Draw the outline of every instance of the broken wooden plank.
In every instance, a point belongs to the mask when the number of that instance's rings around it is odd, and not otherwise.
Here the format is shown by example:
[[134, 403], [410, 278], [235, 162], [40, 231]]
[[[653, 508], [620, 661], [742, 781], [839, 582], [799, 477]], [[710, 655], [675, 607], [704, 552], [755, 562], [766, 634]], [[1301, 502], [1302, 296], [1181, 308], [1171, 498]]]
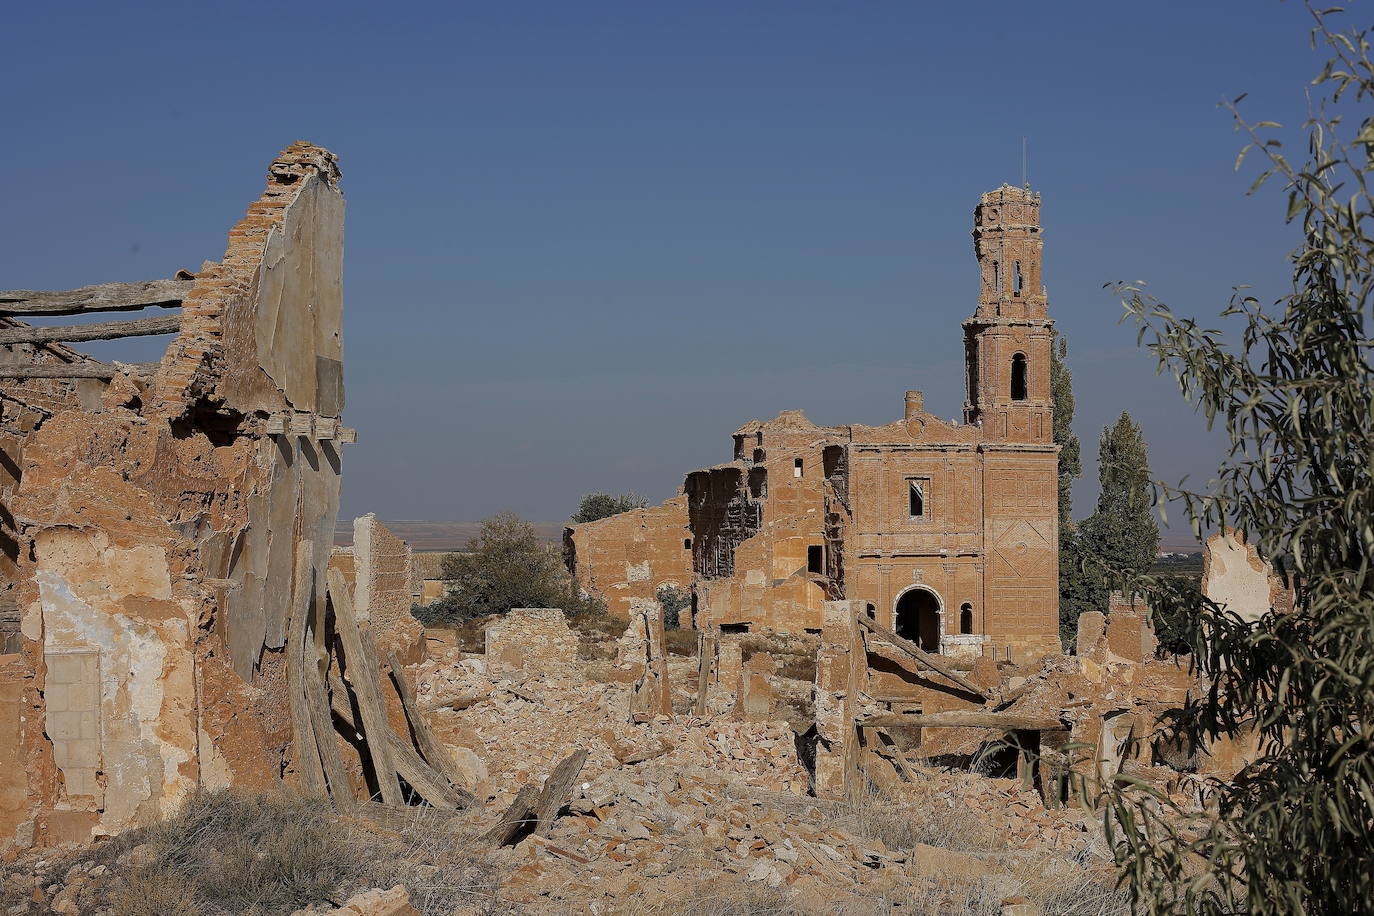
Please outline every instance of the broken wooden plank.
[[[303, 665], [313, 732], [331, 798], [336, 808], [342, 812], [350, 809], [356, 804], [337, 743], [331, 716], [330, 703], [324, 685], [324, 680], [316, 660], [307, 657]], [[308, 635], [307, 642], [314, 642]]]
[[545, 832], [555, 819], [559, 810], [568, 803], [574, 786], [588, 755], [588, 750], [580, 749], [561, 762], [554, 770], [545, 782], [536, 806], [537, 823], [536, 832]]
[[1067, 726], [1057, 719], [1046, 717], [972, 710], [957, 710], [941, 712], [916, 714], [882, 714], [859, 719], [856, 724], [861, 727], [878, 728], [909, 727], [962, 727], [985, 728], [1012, 731], [1016, 730], [1057, 731], [1067, 730]]
[[874, 748], [875, 752], [892, 760], [900, 773], [910, 782], [914, 783], [918, 781], [918, 776], [902, 749], [896, 745], [895, 739], [886, 731], [882, 729], [875, 729], [876, 735], [883, 744]]
[[512, 844], [523, 833], [544, 833], [553, 824], [559, 811], [569, 801], [574, 786], [588, 755], [588, 750], [580, 749], [558, 764], [545, 782], [542, 789], [535, 789], [532, 783], [523, 786], [512, 803], [493, 828], [483, 838], [496, 847]]
[[[412, 747], [408, 738], [400, 736], [393, 730], [388, 730], [387, 736], [397, 774], [433, 807], [445, 810], [465, 808], [475, 801], [475, 797], [429, 764]], [[331, 673], [331, 711], [337, 720], [356, 734], [363, 734], [357, 723], [353, 707], [348, 701], [349, 692], [341, 678]]]
[[533, 823], [537, 827], [536, 805], [540, 797], [540, 789], [531, 783], [526, 783], [518, 792], [515, 798], [491, 829], [483, 837], [484, 841], [494, 847], [499, 847], [511, 844], [513, 840], [523, 832], [525, 827]]
[[104, 322], [88, 324], [45, 327], [12, 327], [0, 329], [0, 345], [53, 343], [104, 340], [175, 333], [180, 329], [182, 319], [178, 316], [134, 319], [127, 321]]
[[448, 753], [418, 709], [416, 704], [414, 690], [394, 653], [389, 653], [385, 660], [390, 669], [392, 682], [395, 686], [421, 754], [428, 763], [433, 768], [454, 786], [460, 786], [462, 781]]
[[910, 655], [913, 659], [953, 682], [963, 689], [987, 700], [989, 696], [988, 691], [970, 682], [934, 657], [914, 644], [882, 626], [864, 614], [859, 614], [856, 618], [859, 623], [879, 637]]
[[387, 804], [400, 805], [404, 803], [387, 737], [391, 730], [379, 684], [380, 668], [364, 637], [353, 611], [352, 599], [341, 571], [331, 567], [327, 573], [329, 597], [334, 609], [337, 630], [343, 643], [346, 674], [358, 700], [363, 728], [382, 800]]
[[137, 363], [131, 364], [119, 363], [107, 364], [94, 362], [63, 364], [31, 364], [7, 366], [0, 366], [0, 378], [21, 379], [110, 379], [122, 374], [126, 374], [138, 376], [151, 374], [159, 368], [159, 363]]
[[304, 667], [308, 663], [305, 654], [306, 620], [313, 595], [313, 544], [309, 539], [298, 542], [295, 571], [286, 642], [288, 691], [296, 760], [304, 787], [309, 794], [327, 796], [327, 789], [311, 718]]
[[23, 314], [68, 315], [90, 312], [133, 310], [152, 307], [168, 308], [180, 306], [194, 285], [194, 279], [170, 279], [130, 283], [106, 283], [64, 291], [46, 291], [20, 290], [0, 291], [0, 314]]

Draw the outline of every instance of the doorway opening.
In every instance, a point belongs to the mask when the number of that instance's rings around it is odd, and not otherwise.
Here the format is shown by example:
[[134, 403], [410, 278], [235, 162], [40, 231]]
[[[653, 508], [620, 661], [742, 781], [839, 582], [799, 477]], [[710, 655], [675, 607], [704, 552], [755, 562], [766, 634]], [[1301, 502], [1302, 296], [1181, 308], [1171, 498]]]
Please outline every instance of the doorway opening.
[[941, 630], [940, 621], [941, 607], [939, 599], [933, 591], [921, 586], [907, 590], [899, 597], [894, 612], [895, 632], [900, 636], [917, 644], [923, 651], [935, 653], [939, 652]]

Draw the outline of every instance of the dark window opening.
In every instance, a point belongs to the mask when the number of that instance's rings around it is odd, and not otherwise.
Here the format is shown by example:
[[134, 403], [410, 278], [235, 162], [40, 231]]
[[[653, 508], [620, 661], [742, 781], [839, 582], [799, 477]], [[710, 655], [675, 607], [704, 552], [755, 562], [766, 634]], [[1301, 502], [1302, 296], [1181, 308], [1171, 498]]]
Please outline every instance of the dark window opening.
[[824, 569], [824, 549], [822, 545], [812, 545], [807, 547], [807, 566], [808, 572], [815, 573], [823, 573]]
[[923, 517], [926, 513], [926, 489], [928, 481], [924, 479], [908, 479], [909, 488], [908, 492], [909, 502], [909, 517]]
[[940, 647], [940, 610], [938, 598], [926, 588], [914, 588], [901, 595], [895, 610], [895, 630], [898, 636], [916, 643], [924, 652], [938, 652]]
[[803, 475], [803, 458], [796, 458], [794, 461], [794, 465], [793, 469], [795, 478], [801, 478]]
[[750, 630], [750, 623], [722, 623], [719, 628], [722, 634], [747, 634]]
[[999, 261], [993, 261], [993, 287], [999, 298], [1002, 294], [1002, 284]]
[[1027, 396], [1027, 373], [1026, 358], [1024, 354], [1018, 353], [1012, 357], [1010, 394], [1012, 400], [1025, 400]]
[[1020, 266], [1019, 261], [1014, 261], [1013, 284], [1013, 295], [1020, 297], [1023, 286], [1023, 278]]
[[971, 603], [967, 603], [961, 604], [960, 617], [960, 634], [973, 634], [973, 609]]
[[683, 550], [692, 550], [692, 540], [689, 538], [683, 540]]
[[804, 632], [810, 635], [820, 636], [822, 632], [822, 628], [804, 628]]

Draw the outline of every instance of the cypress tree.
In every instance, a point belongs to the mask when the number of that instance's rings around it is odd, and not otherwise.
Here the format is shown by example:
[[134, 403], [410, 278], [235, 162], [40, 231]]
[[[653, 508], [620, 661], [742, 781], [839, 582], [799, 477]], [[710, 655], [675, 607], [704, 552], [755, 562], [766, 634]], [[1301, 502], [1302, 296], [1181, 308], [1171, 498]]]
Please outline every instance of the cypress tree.
[[1149, 473], [1147, 447], [1140, 428], [1124, 411], [1114, 425], [1104, 430], [1099, 446], [1099, 468], [1100, 488], [1096, 511], [1080, 527], [1081, 546], [1099, 569], [1097, 577], [1102, 589], [1116, 587], [1147, 572], [1156, 560], [1159, 542], [1159, 532], [1151, 511], [1152, 489]]
[[1085, 581], [1078, 541], [1077, 527], [1072, 520], [1072, 489], [1074, 480], [1082, 475], [1080, 443], [1072, 428], [1075, 409], [1071, 372], [1066, 364], [1067, 340], [1056, 333], [1056, 338], [1052, 347], [1050, 372], [1051, 390], [1054, 405], [1052, 429], [1054, 442], [1059, 447], [1058, 464], [1058, 531], [1060, 600], [1059, 609], [1061, 640], [1070, 646], [1075, 638], [1077, 617], [1083, 610], [1087, 610], [1093, 598], [1089, 582]]

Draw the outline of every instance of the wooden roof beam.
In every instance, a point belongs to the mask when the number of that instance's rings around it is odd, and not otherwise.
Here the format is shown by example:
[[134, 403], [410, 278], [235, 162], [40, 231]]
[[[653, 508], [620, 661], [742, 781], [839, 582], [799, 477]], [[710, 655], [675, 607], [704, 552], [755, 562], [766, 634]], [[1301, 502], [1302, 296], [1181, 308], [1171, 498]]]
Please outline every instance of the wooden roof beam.
[[90, 312], [132, 310], [152, 307], [171, 308], [180, 306], [194, 284], [192, 279], [171, 279], [131, 283], [106, 283], [66, 291], [0, 290], [0, 315], [72, 315]]

